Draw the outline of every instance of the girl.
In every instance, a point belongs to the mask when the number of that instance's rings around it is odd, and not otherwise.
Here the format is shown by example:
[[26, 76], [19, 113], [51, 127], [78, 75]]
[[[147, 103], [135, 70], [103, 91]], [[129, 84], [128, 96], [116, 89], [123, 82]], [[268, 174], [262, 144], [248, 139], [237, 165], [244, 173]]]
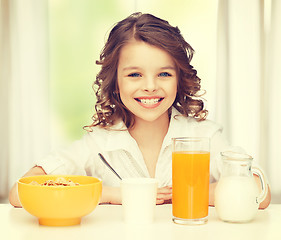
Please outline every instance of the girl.
[[[119, 204], [121, 203], [119, 180], [104, 164], [99, 158], [98, 153], [102, 153], [107, 160], [122, 177], [154, 177], [158, 179], [160, 184], [157, 197], [158, 205], [170, 201], [172, 196], [171, 179], [171, 137], [195, 136], [211, 138], [210, 189], [210, 205], [213, 205], [213, 196], [215, 183], [219, 176], [221, 166], [220, 162], [219, 153], [229, 147], [222, 136], [222, 128], [216, 123], [206, 120], [207, 111], [201, 98], [200, 81], [196, 71], [190, 64], [194, 50], [183, 38], [178, 28], [171, 26], [168, 22], [149, 14], [135, 13], [115, 25], [110, 34], [97, 64], [101, 65], [101, 70], [97, 76], [94, 84], [97, 100], [95, 107], [96, 113], [93, 117], [93, 123], [86, 127], [88, 133], [81, 139], [73, 143], [69, 148], [57, 151], [39, 161], [25, 176], [45, 174], [65, 174], [88, 175], [100, 178], [103, 182], [103, 190], [101, 202]], [[16, 185], [10, 190], [10, 203], [15, 206], [20, 206], [17, 194]], [[270, 193], [268, 197], [260, 207], [266, 207], [270, 202]]]

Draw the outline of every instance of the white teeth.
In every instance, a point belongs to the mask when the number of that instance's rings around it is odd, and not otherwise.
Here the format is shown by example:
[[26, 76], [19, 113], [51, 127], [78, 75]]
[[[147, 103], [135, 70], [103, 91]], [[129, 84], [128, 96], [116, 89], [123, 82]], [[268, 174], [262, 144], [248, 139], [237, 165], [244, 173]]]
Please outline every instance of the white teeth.
[[160, 98], [156, 98], [158, 99], [140, 99], [141, 103], [146, 104], [155, 104], [159, 102], [160, 100]]

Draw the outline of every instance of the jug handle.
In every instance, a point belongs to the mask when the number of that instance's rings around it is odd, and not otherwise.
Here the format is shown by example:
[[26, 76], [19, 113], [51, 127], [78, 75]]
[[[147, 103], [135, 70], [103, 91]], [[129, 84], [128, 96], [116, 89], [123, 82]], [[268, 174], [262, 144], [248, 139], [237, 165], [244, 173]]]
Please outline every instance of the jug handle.
[[260, 169], [253, 167], [252, 169], [252, 173], [253, 173], [258, 176], [261, 182], [261, 186], [262, 190], [260, 194], [257, 198], [256, 200], [259, 205], [266, 197], [268, 192], [268, 186], [265, 180], [265, 179], [264, 175]]

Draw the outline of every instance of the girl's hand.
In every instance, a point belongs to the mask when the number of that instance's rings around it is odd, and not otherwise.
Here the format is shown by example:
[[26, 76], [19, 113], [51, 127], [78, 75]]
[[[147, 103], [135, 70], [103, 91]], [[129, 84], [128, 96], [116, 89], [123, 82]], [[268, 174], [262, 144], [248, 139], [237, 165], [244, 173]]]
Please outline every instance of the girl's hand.
[[100, 202], [100, 204], [118, 204], [118, 205], [122, 204], [121, 192], [121, 188], [119, 187], [115, 187], [103, 186], [102, 190], [102, 194]]
[[166, 187], [158, 188], [157, 195], [156, 204], [158, 204], [171, 203], [172, 201], [172, 186], [164, 186]]
[[[17, 183], [15, 183], [11, 189], [9, 194], [9, 198], [10, 204], [14, 206], [15, 207], [22, 207], [18, 196]], [[23, 177], [39, 175], [46, 175], [46, 173], [42, 167], [38, 166], [35, 166], [29, 170]]]

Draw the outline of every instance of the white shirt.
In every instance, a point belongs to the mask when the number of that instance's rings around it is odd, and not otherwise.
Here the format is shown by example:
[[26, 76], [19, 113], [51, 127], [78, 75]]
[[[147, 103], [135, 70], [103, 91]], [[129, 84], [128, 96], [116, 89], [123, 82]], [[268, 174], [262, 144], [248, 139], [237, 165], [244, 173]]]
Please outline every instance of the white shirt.
[[[98, 127], [94, 127], [92, 132], [85, 134], [82, 139], [76, 141], [67, 148], [55, 152], [37, 162], [36, 165], [42, 167], [47, 174], [54, 174], [87, 175], [96, 177], [102, 180], [104, 186], [120, 186], [120, 181], [100, 159], [97, 153], [102, 153], [105, 158], [122, 178], [131, 177], [150, 177], [141, 152], [136, 142], [129, 133], [123, 122], [119, 122], [112, 130], [108, 130]], [[199, 122], [192, 118], [182, 116], [177, 110], [173, 108], [169, 128], [163, 142], [157, 163], [155, 176], [159, 181], [159, 187], [163, 187], [168, 185], [172, 185], [172, 165], [171, 138], [180, 137], [206, 137], [210, 138], [210, 181], [213, 182], [219, 179], [221, 168], [220, 152], [230, 148], [222, 136], [222, 127], [212, 121], [206, 120]]]

